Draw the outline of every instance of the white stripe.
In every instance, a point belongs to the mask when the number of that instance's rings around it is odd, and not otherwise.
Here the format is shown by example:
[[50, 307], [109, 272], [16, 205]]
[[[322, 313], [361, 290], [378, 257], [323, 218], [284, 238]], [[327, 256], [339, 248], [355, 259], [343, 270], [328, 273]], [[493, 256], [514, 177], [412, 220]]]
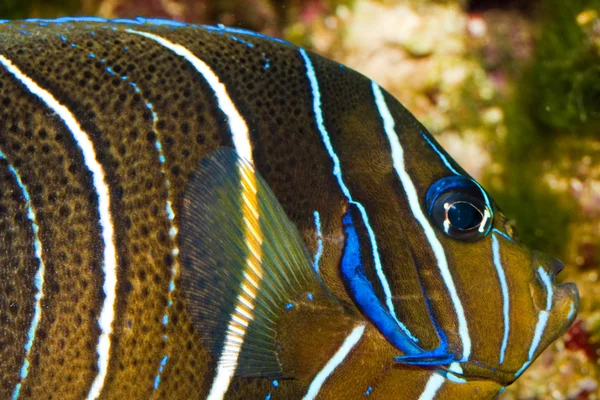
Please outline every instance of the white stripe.
[[529, 355], [529, 360], [532, 360], [535, 353], [538, 347], [546, 325], [548, 320], [549, 314], [547, 311], [540, 311], [539, 318], [535, 330], [531, 346], [529, 350], [528, 357]]
[[114, 239], [114, 231], [112, 219], [110, 212], [110, 195], [103, 168], [96, 159], [96, 154], [92, 143], [87, 133], [83, 131], [72, 113], [55, 99], [53, 95], [39, 86], [30, 78], [23, 73], [9, 60], [0, 54], [0, 63], [24, 85], [30, 92], [38, 97], [61, 118], [72, 134], [82, 152], [85, 164], [92, 174], [92, 181], [98, 196], [98, 209], [102, 234], [102, 239], [104, 243], [103, 260], [103, 266], [104, 278], [103, 289], [105, 296], [98, 322], [101, 330], [97, 346], [98, 360], [97, 364], [98, 372], [93, 382], [87, 397], [89, 399], [97, 399], [103, 387], [107, 373], [110, 354], [112, 326], [115, 316], [115, 310], [117, 275], [117, 260]]
[[423, 391], [418, 400], [433, 400], [439, 390], [443, 384], [445, 380], [443, 376], [435, 372], [433, 372], [426, 385]]
[[[238, 296], [236, 307], [230, 318], [222, 351], [217, 367], [216, 374], [211, 387], [207, 400], [220, 400], [224, 398], [236, 370], [244, 339], [247, 332], [245, 328], [249, 323], [241, 324], [237, 321], [241, 315], [248, 316], [248, 320], [253, 320], [253, 315], [247, 313], [241, 309], [240, 305], [244, 303], [250, 310], [254, 309], [254, 300], [257, 294], [246, 285], [246, 281], [253, 279], [248, 274], [248, 270], [252, 270], [256, 275], [258, 282], [256, 283], [257, 291], [264, 272], [257, 266], [252, 264], [256, 262], [260, 263], [262, 256], [253, 250], [246, 260], [246, 269], [244, 272], [244, 279], [240, 284], [242, 289], [251, 299], [246, 299], [241, 292]], [[257, 242], [259, 246], [262, 244], [262, 238], [259, 232], [256, 232], [248, 222], [244, 234], [248, 248], [253, 249], [248, 240], [249, 235]], [[256, 198], [257, 190], [255, 185], [248, 185], [242, 192], [242, 197], [253, 196], [253, 199], [256, 203]], [[239, 165], [239, 170], [241, 175], [253, 174], [254, 171], [250, 164], [247, 164], [242, 161]], [[254, 209], [253, 202], [249, 199], [245, 203], [257, 222], [259, 217], [258, 211]], [[248, 182], [252, 182], [251, 178]], [[248, 143], [251, 150], [250, 143]]]
[[500, 282], [503, 299], [503, 301], [504, 334], [500, 351], [499, 362], [501, 364], [503, 363], [507, 346], [510, 329], [509, 310], [510, 303], [509, 302], [509, 292], [505, 274], [500, 255], [498, 240], [495, 234], [492, 234], [492, 242], [493, 260], [498, 276]]
[[541, 341], [549, 316], [549, 311], [551, 310], [553, 298], [553, 290], [550, 277], [546, 271], [540, 266], [537, 271], [545, 286], [547, 295], [546, 302], [546, 310], [540, 311], [528, 355], [528, 359], [515, 375], [519, 377], [531, 363]]
[[[45, 272], [45, 265], [42, 253], [42, 243], [39, 237], [39, 226], [37, 225], [36, 216], [27, 187], [23, 183], [17, 170], [9, 163], [8, 167], [21, 191], [22, 195], [25, 200], [28, 218], [31, 223], [34, 240], [34, 257], [38, 260], [39, 266], [34, 277], [34, 286], [36, 290], [34, 297], [35, 302], [33, 317], [27, 335], [27, 341], [24, 347], [25, 351], [25, 356], [20, 371], [20, 379], [13, 390], [12, 397], [13, 400], [19, 399], [20, 391], [23, 381], [27, 378], [29, 373], [30, 359], [31, 352], [39, 324], [42, 314], [42, 309], [41, 302], [44, 295], [43, 289]], [[2, 151], [0, 151], [0, 159], [8, 161]]]
[[249, 137], [249, 131], [245, 121], [239, 113], [228, 94], [225, 86], [219, 79], [208, 65], [198, 58], [186, 48], [178, 44], [173, 43], [168, 40], [154, 34], [147, 32], [138, 31], [131, 29], [126, 29], [127, 32], [143, 36], [153, 40], [190, 62], [193, 66], [204, 78], [215, 93], [219, 107], [228, 118], [228, 123], [233, 136], [234, 147], [239, 155], [249, 161], [253, 162], [252, 153], [252, 149]]
[[416, 189], [410, 177], [405, 168], [404, 161], [404, 152], [395, 131], [395, 123], [392, 117], [378, 85], [372, 81], [372, 86], [377, 107], [384, 124], [384, 129], [390, 143], [394, 168], [400, 179], [407, 196], [410, 208], [413, 214], [422, 227], [434, 253], [437, 260], [441, 275], [450, 295], [451, 300], [457, 314], [459, 335], [461, 339], [463, 348], [462, 361], [467, 361], [470, 355], [471, 347], [471, 341], [469, 335], [465, 313], [461, 302], [458, 296], [448, 265], [444, 250], [435, 233], [424, 214], [421, 208]]
[[350, 203], [355, 205], [359, 210], [369, 236], [372, 249], [373, 258], [376, 272], [382, 286], [386, 299], [386, 305], [395, 321], [407, 336], [417, 344], [418, 338], [412, 335], [408, 328], [397, 319], [390, 287], [382, 267], [374, 231], [369, 222], [369, 218], [363, 205], [353, 199], [348, 188], [343, 180], [340, 161], [334, 150], [328, 133], [324, 124], [324, 120], [321, 108], [321, 98], [320, 91], [314, 68], [306, 52], [300, 48], [300, 53], [304, 60], [313, 96], [313, 108], [318, 128], [320, 132], [325, 146], [334, 164], [333, 172], [343, 193]]
[[552, 307], [553, 297], [553, 290], [551, 282], [551, 279], [548, 273], [540, 266], [538, 269], [538, 273], [540, 276], [546, 288], [547, 295], [546, 302], [546, 311], [550, 311], [551, 307]]
[[[183, 46], [151, 33], [127, 29], [127, 32], [145, 37], [158, 43], [188, 61], [203, 77], [215, 93], [219, 107], [228, 118], [228, 122], [233, 138], [234, 146], [239, 156], [253, 164], [252, 149], [247, 124], [236, 108], [227, 92], [226, 87], [208, 65]], [[222, 352], [219, 361], [216, 374], [209, 394], [208, 399], [222, 399], [227, 391], [236, 368], [243, 338], [239, 333], [241, 327], [232, 314]], [[239, 295], [237, 301], [236, 311], [241, 303], [251, 309], [255, 308], [253, 304]], [[249, 233], [260, 240], [260, 236], [248, 222], [245, 227], [245, 235]], [[242, 288], [254, 299], [255, 295], [242, 281]], [[248, 171], [240, 166], [240, 175], [247, 177]], [[256, 272], [256, 268], [247, 259], [249, 268]], [[258, 219], [258, 211], [251, 209], [254, 217]], [[256, 193], [256, 187], [245, 188]], [[244, 198], [245, 204], [249, 207], [251, 203]], [[257, 256], [254, 250], [250, 248], [254, 256]], [[247, 315], [243, 311], [241, 315]], [[235, 342], [236, 346], [232, 347]]]
[[449, 380], [450, 381], [457, 383], [462, 384], [467, 382], [465, 378], [458, 377], [463, 375], [463, 370], [459, 362], [454, 362], [452, 363], [451, 363], [447, 373], [445, 374], [445, 378]]
[[307, 392], [303, 399], [304, 400], [311, 400], [315, 399], [324, 383], [335, 370], [346, 358], [350, 352], [357, 344], [360, 340], [364, 332], [365, 324], [357, 325], [350, 334], [344, 341], [342, 345], [334, 355], [326, 364], [321, 371], [319, 371], [311, 383]]

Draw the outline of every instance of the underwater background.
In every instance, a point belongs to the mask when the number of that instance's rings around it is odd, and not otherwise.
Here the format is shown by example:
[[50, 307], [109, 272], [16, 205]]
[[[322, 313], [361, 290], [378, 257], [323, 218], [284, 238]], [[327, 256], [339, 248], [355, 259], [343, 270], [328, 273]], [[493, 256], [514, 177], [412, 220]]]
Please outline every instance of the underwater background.
[[600, 393], [600, 148], [600, 0], [231, 0], [0, 0], [0, 19], [36, 17], [50, 18], [67, 15], [95, 15], [108, 18], [144, 16], [168, 18], [187, 22], [239, 26], [283, 38], [347, 65], [372, 78], [392, 93], [422, 122], [463, 168], [484, 185], [516, 225], [520, 240], [530, 247], [547, 252], [563, 260], [567, 266], [558, 279], [577, 282], [581, 297], [580, 315], [565, 337], [552, 344], [524, 374], [501, 395], [499, 399], [600, 399]]

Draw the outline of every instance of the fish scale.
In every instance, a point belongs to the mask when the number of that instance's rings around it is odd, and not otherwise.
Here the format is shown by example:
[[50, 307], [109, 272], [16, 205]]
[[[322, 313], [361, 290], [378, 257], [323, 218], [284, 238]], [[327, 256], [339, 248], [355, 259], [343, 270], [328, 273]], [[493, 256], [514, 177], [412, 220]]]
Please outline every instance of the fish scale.
[[[89, 17], [4, 22], [0, 23], [0, 172], [2, 195], [0, 199], [0, 360], [0, 399], [184, 398], [351, 399], [365, 398], [448, 399], [463, 397], [489, 399], [514, 380], [549, 343], [564, 332], [575, 316], [577, 294], [574, 285], [554, 285], [551, 262], [515, 242], [504, 227], [506, 220], [482, 188], [443, 151], [411, 114], [375, 83], [348, 68], [277, 39], [235, 28], [188, 25], [164, 20], [106, 20]], [[451, 223], [465, 203], [484, 216], [479, 230], [459, 231]], [[544, 310], [538, 310], [531, 293], [548, 300]]]

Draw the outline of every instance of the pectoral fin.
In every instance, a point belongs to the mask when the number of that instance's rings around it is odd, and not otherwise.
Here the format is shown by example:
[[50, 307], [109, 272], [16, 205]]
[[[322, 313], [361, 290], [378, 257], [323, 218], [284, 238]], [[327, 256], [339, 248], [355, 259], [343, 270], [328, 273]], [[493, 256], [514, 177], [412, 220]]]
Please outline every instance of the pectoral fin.
[[291, 364], [294, 342], [297, 338], [295, 330], [308, 333], [306, 324], [324, 324], [342, 332], [351, 329], [354, 320], [328, 292], [314, 272], [311, 259], [296, 228], [286, 215], [270, 188], [250, 163], [240, 158], [232, 149], [221, 148], [202, 160], [190, 179], [184, 198], [180, 235], [182, 271], [181, 282], [193, 324], [217, 362], [234, 369], [237, 376], [291, 376], [314, 367]]

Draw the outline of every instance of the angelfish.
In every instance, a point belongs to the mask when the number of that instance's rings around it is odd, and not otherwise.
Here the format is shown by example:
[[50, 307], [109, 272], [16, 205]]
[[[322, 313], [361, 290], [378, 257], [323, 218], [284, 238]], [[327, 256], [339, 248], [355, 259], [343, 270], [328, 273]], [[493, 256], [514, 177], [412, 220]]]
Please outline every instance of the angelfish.
[[576, 316], [579, 298], [574, 284], [557, 285], [554, 280], [563, 264], [520, 244], [506, 218], [484, 189], [456, 164], [416, 119], [376, 83], [350, 69], [278, 39], [235, 28], [197, 26], [162, 20], [104, 20], [97, 18], [64, 18], [55, 20], [2, 21], [0, 33], [0, 398], [5, 399], [411, 399], [490, 399], [515, 380], [550, 343], [565, 332]]

